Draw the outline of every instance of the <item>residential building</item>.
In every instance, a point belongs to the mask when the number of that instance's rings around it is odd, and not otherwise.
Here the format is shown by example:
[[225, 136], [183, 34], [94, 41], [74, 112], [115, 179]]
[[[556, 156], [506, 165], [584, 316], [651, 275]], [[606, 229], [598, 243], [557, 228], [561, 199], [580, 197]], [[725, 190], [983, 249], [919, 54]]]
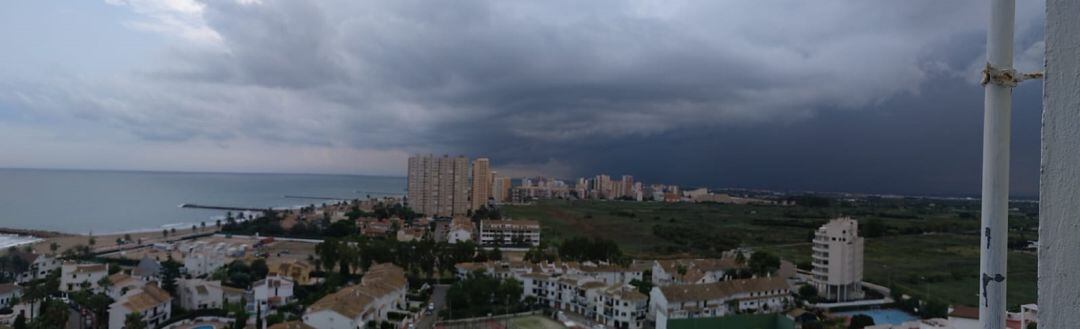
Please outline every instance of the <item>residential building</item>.
[[21, 288], [13, 283], [5, 283], [0, 285], [0, 308], [11, 307], [13, 303], [12, 302], [21, 295]]
[[171, 303], [173, 298], [165, 291], [155, 285], [151, 284], [121, 297], [109, 307], [109, 329], [123, 329], [127, 315], [135, 312], [139, 313], [149, 328], [154, 328], [168, 320], [171, 316]]
[[525, 247], [538, 246], [540, 242], [540, 226], [537, 221], [529, 220], [482, 220], [480, 226], [479, 243], [483, 246], [518, 247]]
[[99, 282], [108, 276], [108, 265], [104, 264], [63, 264], [61, 268], [62, 270], [60, 280], [60, 291], [67, 293], [79, 291], [85, 288], [91, 291], [97, 292], [100, 287]]
[[657, 329], [666, 329], [667, 320], [674, 319], [709, 317], [718, 317], [736, 313], [750, 312], [773, 313], [783, 311], [788, 303], [792, 301], [789, 284], [783, 277], [768, 277], [725, 281], [703, 284], [685, 284], [654, 287], [650, 293], [650, 304], [648, 316], [655, 320]]
[[133, 277], [120, 272], [107, 276], [110, 283], [105, 292], [109, 297], [116, 300], [132, 291], [140, 289], [147, 285], [147, 282]]
[[132, 276], [144, 281], [157, 281], [161, 271], [161, 266], [159, 262], [147, 256], [144, 256], [132, 271]]
[[609, 327], [617, 329], [639, 329], [644, 328], [648, 309], [648, 296], [638, 291], [635, 287], [628, 285], [617, 285], [599, 291], [595, 304], [596, 307], [594, 320]]
[[486, 158], [479, 158], [473, 161], [472, 166], [471, 210], [476, 210], [487, 206], [489, 201], [492, 197], [492, 191], [491, 191], [493, 180], [490, 168], [490, 161]]
[[303, 322], [310, 327], [324, 329], [345, 329], [366, 328], [368, 323], [372, 321], [386, 321], [390, 312], [403, 312], [407, 309], [406, 294], [409, 285], [402, 269], [391, 264], [386, 263], [373, 265], [364, 275], [360, 284], [346, 287], [317, 301], [308, 308], [303, 316]]
[[269, 315], [267, 311], [286, 304], [293, 300], [295, 284], [291, 278], [277, 274], [273, 275], [268, 275], [265, 279], [257, 281], [252, 285], [252, 297], [247, 307], [250, 313], [258, 313], [261, 309], [263, 316]]
[[468, 183], [469, 169], [468, 159], [464, 157], [435, 157], [431, 155], [417, 155], [409, 158], [408, 167], [407, 192], [408, 204], [413, 210], [430, 216], [449, 217], [457, 215], [465, 215], [469, 208], [468, 196], [469, 187]]
[[819, 291], [824, 298], [837, 301], [849, 301], [863, 298], [862, 284], [863, 268], [863, 238], [858, 236], [858, 222], [850, 218], [841, 218], [832, 220], [821, 227], [815, 233], [812, 249], [813, 281]]
[[27, 283], [34, 280], [45, 278], [51, 271], [60, 269], [61, 265], [61, 261], [57, 258], [46, 255], [31, 253], [19, 250], [15, 250], [10, 252], [29, 266], [23, 271], [11, 274], [15, 276], [17, 283]]
[[595, 303], [600, 290], [607, 288], [605, 284], [593, 278], [577, 274], [562, 274], [530, 273], [521, 276], [524, 297], [534, 297], [541, 303], [553, 308], [581, 314], [592, 319], [597, 309]]
[[747, 267], [743, 264], [739, 264], [733, 256], [725, 256], [719, 259], [681, 259], [653, 261], [651, 269], [653, 284], [659, 286], [678, 284], [701, 284], [722, 281], [734, 271]]
[[220, 281], [209, 281], [201, 279], [187, 279], [185, 280], [179, 280], [177, 289], [178, 297], [180, 300], [180, 307], [188, 310], [219, 309], [223, 307], [224, 293]]
[[633, 176], [629, 175], [622, 175], [620, 182], [620, 189], [618, 193], [618, 197], [634, 197], [634, 188], [635, 184]]
[[492, 171], [493, 180], [492, 185], [492, 197], [496, 204], [500, 204], [510, 202], [511, 196], [512, 181], [510, 177], [500, 176], [494, 171]]
[[296, 284], [305, 285], [313, 284], [315, 283], [310, 275], [315, 269], [313, 265], [303, 260], [284, 260], [271, 264], [270, 269], [270, 275], [281, 275], [291, 278]]
[[475, 227], [471, 219], [467, 217], [454, 217], [450, 224], [448, 233], [447, 234], [447, 241], [450, 243], [455, 243], [468, 241], [472, 241], [475, 233]]
[[21, 259], [27, 265], [25, 269], [16, 269], [9, 272], [9, 274], [15, 277], [15, 282], [22, 284], [28, 283], [36, 279], [43, 278], [53, 271], [60, 269], [60, 261], [55, 258], [21, 250], [10, 250], [8, 255]]

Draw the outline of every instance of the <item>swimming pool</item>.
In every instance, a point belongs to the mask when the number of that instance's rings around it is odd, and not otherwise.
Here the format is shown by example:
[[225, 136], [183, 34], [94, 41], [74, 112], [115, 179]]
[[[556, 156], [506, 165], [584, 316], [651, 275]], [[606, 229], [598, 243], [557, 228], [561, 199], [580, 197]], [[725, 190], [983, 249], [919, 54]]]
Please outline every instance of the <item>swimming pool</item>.
[[211, 325], [202, 325], [197, 327], [191, 328], [194, 329], [215, 329], [215, 327]]
[[859, 314], [864, 314], [873, 318], [875, 324], [901, 324], [908, 321], [917, 320], [918, 318], [908, 313], [898, 309], [876, 309], [872, 310], [864, 310], [832, 313], [833, 316], [849, 317]]

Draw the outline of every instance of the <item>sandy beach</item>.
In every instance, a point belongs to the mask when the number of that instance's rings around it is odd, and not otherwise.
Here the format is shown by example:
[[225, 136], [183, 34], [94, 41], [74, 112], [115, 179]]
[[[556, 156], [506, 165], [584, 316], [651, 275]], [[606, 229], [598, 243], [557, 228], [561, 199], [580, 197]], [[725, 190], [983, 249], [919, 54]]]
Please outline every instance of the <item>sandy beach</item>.
[[[144, 245], [152, 244], [156, 242], [161, 242], [177, 240], [194, 235], [212, 233], [218, 230], [213, 226], [208, 226], [204, 229], [200, 227], [193, 231], [190, 227], [185, 229], [176, 229], [174, 234], [171, 230], [167, 236], [163, 236], [162, 231], [124, 233], [93, 235], [94, 243], [93, 248], [96, 252], [111, 250], [118, 247], [117, 240], [129, 236], [133, 241], [124, 244], [129, 245], [140, 242]], [[48, 254], [52, 254], [51, 245], [54, 243], [58, 245], [56, 252], [60, 253], [71, 248], [81, 245], [89, 245], [91, 236], [87, 235], [63, 234], [56, 233], [49, 236], [37, 236], [43, 239], [32, 244], [32, 247], [36, 253]]]

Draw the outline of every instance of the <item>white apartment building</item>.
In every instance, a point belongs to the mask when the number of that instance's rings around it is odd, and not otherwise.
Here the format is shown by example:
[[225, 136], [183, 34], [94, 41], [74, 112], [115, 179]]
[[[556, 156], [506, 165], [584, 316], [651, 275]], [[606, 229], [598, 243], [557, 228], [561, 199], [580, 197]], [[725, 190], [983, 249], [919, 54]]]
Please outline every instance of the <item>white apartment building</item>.
[[179, 280], [177, 289], [178, 297], [180, 300], [180, 306], [187, 310], [218, 309], [223, 307], [224, 294], [220, 281], [210, 281], [199, 279], [188, 279], [186, 280]]
[[154, 285], [147, 285], [141, 289], [132, 292], [122, 297], [109, 306], [109, 329], [123, 329], [126, 318], [129, 314], [137, 312], [142, 316], [143, 322], [147, 324], [149, 328], [155, 328], [160, 324], [168, 320], [171, 316], [171, 305], [172, 297], [165, 291]]
[[14, 255], [26, 262], [29, 266], [25, 272], [15, 274], [17, 283], [27, 283], [34, 280], [45, 278], [51, 271], [60, 269], [61, 265], [61, 261], [54, 257], [21, 251], [14, 251]]
[[858, 236], [858, 222], [850, 218], [841, 218], [832, 220], [818, 229], [815, 234], [812, 247], [813, 281], [822, 296], [829, 300], [844, 301], [854, 300], [863, 298], [862, 284], [863, 268], [863, 253], [864, 243], [863, 238]]
[[469, 217], [454, 217], [451, 222], [447, 234], [447, 241], [452, 244], [455, 243], [468, 241], [472, 241], [475, 230], [475, 226]]
[[719, 259], [681, 259], [653, 261], [651, 269], [653, 284], [659, 286], [678, 284], [701, 284], [722, 281], [734, 271], [746, 266], [737, 263], [734, 257], [726, 256]]
[[601, 282], [586, 276], [574, 274], [561, 275], [557, 274], [529, 273], [521, 277], [523, 289], [523, 296], [527, 297], [532, 296], [542, 303], [553, 308], [577, 313], [592, 318], [597, 309], [594, 303], [600, 291], [608, 287]]
[[254, 282], [252, 288], [252, 297], [247, 307], [250, 313], [257, 313], [261, 310], [263, 316], [269, 315], [267, 311], [292, 301], [295, 283], [291, 278], [277, 274], [266, 276], [265, 279]]
[[328, 329], [345, 329], [366, 328], [367, 323], [371, 321], [384, 321], [388, 319], [388, 312], [407, 310], [406, 294], [408, 287], [407, 280], [402, 269], [391, 264], [376, 264], [369, 269], [361, 280], [360, 284], [346, 287], [317, 301], [308, 308], [303, 316], [303, 323], [313, 328]]
[[148, 284], [144, 281], [121, 272], [118, 272], [108, 277], [110, 284], [105, 293], [112, 299], [117, 300], [128, 293], [142, 288]]
[[540, 243], [540, 226], [537, 221], [529, 220], [483, 220], [480, 225], [479, 240], [481, 246], [488, 246], [523, 247], [538, 246]]
[[469, 163], [466, 157], [435, 157], [431, 155], [416, 155], [409, 158], [408, 163], [407, 194], [409, 207], [417, 212], [430, 216], [448, 217], [467, 214], [469, 207]]
[[752, 312], [773, 313], [783, 311], [786, 305], [792, 301], [789, 284], [784, 278], [775, 277], [724, 281], [705, 284], [691, 284], [654, 287], [650, 293], [650, 303], [648, 316], [655, 320], [657, 329], [667, 329], [667, 320], [672, 319], [707, 317], [719, 317], [739, 312]]
[[85, 288], [97, 293], [100, 288], [99, 282], [108, 276], [108, 264], [64, 264], [61, 266], [60, 291], [67, 293], [80, 291]]
[[11, 283], [6, 283], [4, 284], [0, 284], [0, 308], [5, 307], [10, 307], [15, 298], [21, 296], [21, 287]]
[[617, 285], [599, 291], [594, 304], [596, 308], [594, 320], [609, 327], [617, 329], [640, 329], [644, 327], [648, 310], [648, 296], [638, 291], [635, 287], [627, 285]]

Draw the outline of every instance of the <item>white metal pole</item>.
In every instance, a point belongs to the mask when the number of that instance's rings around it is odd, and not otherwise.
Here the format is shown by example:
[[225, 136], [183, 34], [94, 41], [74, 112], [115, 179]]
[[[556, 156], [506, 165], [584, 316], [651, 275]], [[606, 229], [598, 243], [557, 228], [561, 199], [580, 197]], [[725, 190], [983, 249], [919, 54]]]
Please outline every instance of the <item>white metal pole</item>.
[[[980, 324], [983, 329], [1005, 329], [1007, 241], [1008, 237], [1007, 226], [1009, 188], [1010, 128], [1012, 80], [1013, 46], [1015, 0], [990, 0], [991, 7], [990, 20], [987, 36], [987, 61], [985, 91], [981, 216], [982, 227], [980, 273]], [[1002, 72], [1004, 76], [994, 76]]]

